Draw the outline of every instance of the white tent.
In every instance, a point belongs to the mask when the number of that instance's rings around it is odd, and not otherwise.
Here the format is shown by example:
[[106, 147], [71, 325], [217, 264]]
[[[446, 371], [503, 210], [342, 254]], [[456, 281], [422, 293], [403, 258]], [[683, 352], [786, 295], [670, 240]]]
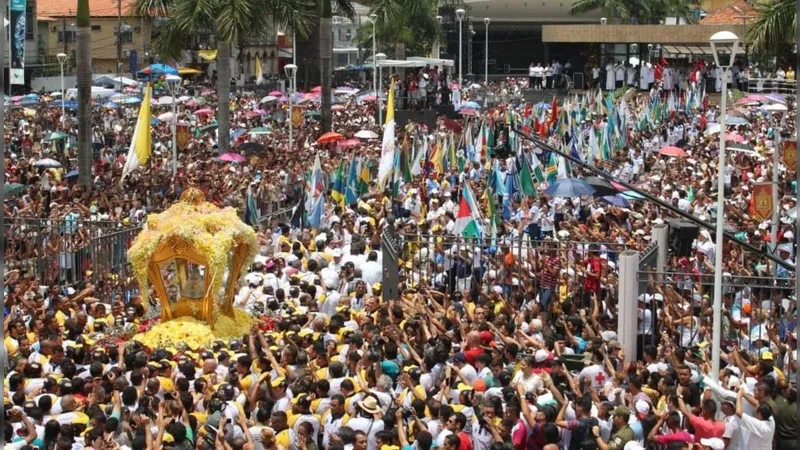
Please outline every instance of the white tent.
[[425, 62], [426, 65], [444, 67], [454, 67], [454, 60], [450, 59], [429, 58], [421, 57], [409, 57], [408, 60], [413, 61], [420, 61]]
[[120, 76], [118, 77], [113, 77], [105, 75], [97, 76], [93, 81], [93, 85], [98, 86], [118, 86], [137, 87], [137, 81], [132, 79]]

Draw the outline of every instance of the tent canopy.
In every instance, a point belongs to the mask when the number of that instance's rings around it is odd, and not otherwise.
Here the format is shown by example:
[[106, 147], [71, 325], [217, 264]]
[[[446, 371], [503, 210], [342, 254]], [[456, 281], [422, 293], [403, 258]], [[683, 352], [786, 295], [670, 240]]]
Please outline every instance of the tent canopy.
[[379, 67], [412, 68], [424, 67], [427, 65], [431, 66], [450, 67], [454, 67], [454, 60], [433, 58], [415, 57], [410, 57], [405, 60], [396, 60], [386, 59], [378, 62]]
[[121, 76], [117, 77], [113, 77], [105, 75], [103, 75], [94, 79], [92, 84], [95, 86], [112, 87], [124, 86], [135, 87], [137, 86], [137, 82], [135, 80]]
[[454, 67], [454, 60], [450, 59], [431, 58], [419, 57], [409, 57], [408, 60], [415, 61], [424, 61], [427, 65], [445, 67]]

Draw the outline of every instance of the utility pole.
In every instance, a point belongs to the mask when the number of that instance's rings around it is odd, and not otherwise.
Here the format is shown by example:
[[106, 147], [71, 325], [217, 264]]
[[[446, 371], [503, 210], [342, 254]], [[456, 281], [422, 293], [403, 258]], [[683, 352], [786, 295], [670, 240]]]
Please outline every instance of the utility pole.
[[116, 68], [117, 78], [121, 77], [120, 76], [120, 67], [122, 56], [122, 41], [121, 37], [122, 29], [121, 3], [121, 0], [118, 0], [118, 13], [117, 36], [117, 59]]
[[67, 17], [65, 16], [63, 17], [62, 18], [62, 33], [63, 47], [63, 52], [68, 55], [69, 55], [68, 51], [68, 47], [66, 31], [66, 23]]

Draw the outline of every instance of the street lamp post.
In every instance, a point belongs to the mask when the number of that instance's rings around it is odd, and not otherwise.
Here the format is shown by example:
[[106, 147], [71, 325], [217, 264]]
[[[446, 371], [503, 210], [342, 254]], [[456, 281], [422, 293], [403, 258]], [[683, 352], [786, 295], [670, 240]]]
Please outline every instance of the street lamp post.
[[177, 154], [177, 107], [176, 94], [177, 86], [181, 80], [180, 76], [172, 75], [168, 75], [166, 79], [172, 98], [172, 115], [171, 122], [172, 144], [173, 168], [173, 176], [177, 174], [178, 163]]
[[376, 90], [376, 98], [378, 95], [377, 88], [377, 69], [376, 32], [377, 14], [374, 13], [370, 14], [369, 19], [373, 26], [372, 29], [372, 42], [373, 68], [373, 90]]
[[485, 28], [485, 83], [488, 87], [488, 32], [488, 28], [490, 21], [490, 17], [484, 18]]
[[375, 70], [379, 71], [378, 82], [378, 88], [376, 96], [376, 103], [378, 111], [378, 121], [380, 126], [384, 125], [383, 124], [382, 107], [382, 100], [381, 96], [382, 90], [382, 65], [379, 63], [388, 56], [383, 53], [378, 53], [373, 58], [375, 65]]
[[[717, 195], [716, 240], [714, 286], [712, 339], [712, 372], [711, 376], [714, 381], [718, 381], [719, 377], [721, 348], [721, 325], [723, 270], [724, 207], [725, 171], [727, 87], [728, 72], [735, 59], [736, 54], [740, 49], [740, 40], [734, 33], [727, 31], [720, 31], [711, 36], [710, 41], [716, 65], [722, 69], [722, 92], [720, 118], [720, 143], [718, 168]], [[729, 54], [729, 59], [725, 65], [720, 63], [721, 55], [724, 59], [725, 54]]]
[[463, 20], [465, 16], [465, 10], [460, 8], [456, 10], [456, 15], [459, 22], [459, 50], [458, 59], [459, 63], [458, 68], [458, 81], [459, 89], [462, 89], [462, 40], [463, 36], [462, 29]]
[[293, 147], [293, 105], [292, 105], [295, 86], [295, 82], [297, 67], [295, 64], [289, 64], [284, 66], [285, 75], [289, 81], [288, 98], [288, 112], [287, 119], [289, 123], [289, 151], [292, 151]]
[[58, 53], [56, 57], [58, 62], [60, 66], [60, 74], [61, 92], [62, 114], [62, 121], [64, 121], [66, 116], [65, 115], [65, 94], [64, 71], [64, 66], [68, 57], [65, 53]]

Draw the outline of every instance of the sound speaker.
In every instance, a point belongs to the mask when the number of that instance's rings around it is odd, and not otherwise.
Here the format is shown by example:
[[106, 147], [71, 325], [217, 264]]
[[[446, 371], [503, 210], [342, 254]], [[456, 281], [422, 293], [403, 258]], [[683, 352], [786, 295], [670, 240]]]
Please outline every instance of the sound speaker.
[[697, 237], [699, 232], [699, 227], [692, 223], [675, 219], [668, 219], [669, 231], [669, 249], [676, 255], [680, 257], [689, 256], [692, 250], [692, 244]]

